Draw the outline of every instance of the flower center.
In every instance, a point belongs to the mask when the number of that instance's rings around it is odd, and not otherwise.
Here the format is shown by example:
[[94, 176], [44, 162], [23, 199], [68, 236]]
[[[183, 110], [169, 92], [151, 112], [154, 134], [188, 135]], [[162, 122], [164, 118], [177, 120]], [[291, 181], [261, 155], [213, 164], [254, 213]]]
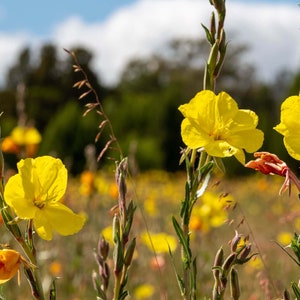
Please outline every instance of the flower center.
[[34, 199], [34, 205], [40, 209], [43, 209], [45, 205], [46, 201], [46, 199], [43, 199], [46, 197], [36, 197], [38, 198]]

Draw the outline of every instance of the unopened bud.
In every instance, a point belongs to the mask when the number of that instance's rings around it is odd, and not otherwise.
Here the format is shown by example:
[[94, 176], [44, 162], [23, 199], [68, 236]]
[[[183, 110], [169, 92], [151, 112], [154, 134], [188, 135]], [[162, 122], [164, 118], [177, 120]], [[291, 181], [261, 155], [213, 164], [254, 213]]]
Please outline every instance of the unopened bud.
[[241, 235], [236, 231], [235, 236], [232, 240], [230, 245], [231, 247], [231, 252], [236, 252], [237, 248], [238, 245], [241, 239]]
[[240, 290], [239, 283], [238, 274], [236, 270], [237, 269], [232, 268], [230, 274], [230, 288], [231, 296], [233, 300], [238, 300], [240, 297]]
[[113, 240], [116, 245], [117, 243], [120, 239], [120, 222], [119, 217], [116, 213], [113, 219]]
[[224, 271], [228, 271], [228, 273], [230, 269], [235, 262], [237, 254], [235, 253], [231, 253], [227, 258], [223, 264], [222, 268]]
[[220, 279], [223, 286], [224, 287], [226, 286], [227, 282], [227, 278], [230, 271], [232, 267], [236, 262], [236, 258], [237, 254], [235, 253], [233, 253], [229, 255], [225, 261], [222, 266], [222, 274]]
[[247, 260], [249, 254], [250, 254], [252, 247], [252, 246], [253, 245], [250, 244], [246, 245], [244, 249], [242, 251], [239, 258], [240, 261], [243, 262], [246, 260]]
[[217, 279], [218, 279], [220, 272], [220, 268], [223, 263], [224, 253], [222, 246], [218, 251], [215, 257], [213, 269], [213, 274], [216, 280]]
[[290, 300], [291, 299], [290, 296], [289, 292], [285, 289], [283, 295], [283, 300]]
[[133, 238], [129, 245], [125, 255], [124, 262], [125, 266], [130, 266], [134, 252], [136, 244], [136, 238]]
[[99, 266], [99, 275], [100, 275], [102, 280], [102, 284], [105, 290], [106, 289], [107, 289], [109, 281], [110, 271], [107, 263], [104, 263], [103, 266]]
[[215, 15], [213, 11], [212, 13], [210, 23], [210, 31], [212, 38], [215, 38], [216, 30], [216, 26]]
[[107, 257], [109, 252], [109, 244], [104, 238], [103, 236], [99, 241], [98, 244], [98, 253], [102, 259], [102, 260], [106, 260]]

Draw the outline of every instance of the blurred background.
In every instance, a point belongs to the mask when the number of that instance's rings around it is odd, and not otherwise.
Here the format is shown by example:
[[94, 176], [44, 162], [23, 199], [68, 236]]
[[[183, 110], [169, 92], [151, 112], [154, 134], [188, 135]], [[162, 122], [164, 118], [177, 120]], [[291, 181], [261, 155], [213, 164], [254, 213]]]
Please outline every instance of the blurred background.
[[[0, 3], [0, 109], [3, 113], [0, 120], [2, 138], [9, 136], [13, 128], [21, 123], [34, 127], [41, 133], [42, 139], [36, 155], [52, 154], [61, 158], [68, 166], [71, 172], [76, 175], [86, 168], [85, 146], [93, 143], [101, 120], [95, 111], [83, 118], [84, 104], [95, 101], [89, 94], [84, 100], [77, 100], [81, 92], [71, 86], [83, 77], [73, 71], [73, 59], [62, 48], [74, 51], [79, 61], [97, 92], [107, 114], [112, 122], [115, 133], [126, 155], [134, 157], [137, 170], [162, 169], [173, 172], [179, 169], [180, 148], [183, 144], [180, 137], [180, 124], [183, 119], [177, 109], [180, 104], [187, 102], [202, 88], [204, 65], [210, 50], [200, 23], [208, 26], [212, 8], [207, 0], [138, 0], [90, 1], [76, 4], [72, 1], [41, 3], [33, 0], [30, 9], [27, 4], [9, 0]], [[281, 136], [272, 129], [279, 121], [280, 103], [288, 96], [299, 93], [300, 83], [300, 9], [296, 1], [250, 1], [234, 0], [227, 3], [227, 18], [225, 26], [229, 42], [228, 51], [223, 70], [217, 84], [217, 92], [225, 90], [233, 96], [241, 108], [251, 108], [260, 116], [259, 126], [265, 133], [265, 140], [262, 150], [274, 152], [285, 161], [291, 161], [284, 149]], [[226, 160], [231, 165], [229, 173], [244, 172], [234, 160]], [[13, 167], [18, 159], [15, 154], [6, 154], [6, 163]], [[104, 134], [96, 144], [95, 156], [107, 141]], [[98, 167], [105, 165], [105, 158]]]

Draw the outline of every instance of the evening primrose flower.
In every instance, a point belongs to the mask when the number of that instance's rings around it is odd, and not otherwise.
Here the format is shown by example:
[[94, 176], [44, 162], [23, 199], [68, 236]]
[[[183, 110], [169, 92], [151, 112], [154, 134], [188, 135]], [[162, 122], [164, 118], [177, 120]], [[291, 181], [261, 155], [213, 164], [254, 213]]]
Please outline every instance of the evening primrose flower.
[[284, 136], [284, 144], [290, 156], [300, 161], [300, 143], [299, 139], [300, 123], [299, 119], [300, 111], [300, 94], [297, 96], [293, 96], [289, 97], [282, 103], [281, 108], [281, 115], [280, 119], [281, 123], [274, 127], [275, 130]]
[[244, 165], [245, 159], [244, 149], [248, 152], [253, 152], [260, 148], [263, 142], [263, 132], [257, 129], [258, 117], [253, 111], [239, 109], [237, 103], [227, 93], [223, 92], [216, 95], [210, 90], [205, 90], [200, 92], [187, 104], [182, 105], [178, 108], [185, 118], [182, 122], [181, 127], [181, 133], [183, 141], [189, 148], [196, 149], [205, 150], [209, 155], [217, 157], [226, 157], [235, 156]]
[[81, 215], [76, 214], [61, 202], [62, 198], [65, 193], [67, 185], [67, 171], [61, 160], [48, 156], [43, 156], [35, 159], [29, 158], [20, 161], [17, 165], [18, 169], [18, 173], [9, 179], [5, 187], [4, 195], [5, 201], [15, 212], [18, 217], [22, 219], [32, 219], [34, 227], [39, 236], [46, 240], [51, 240], [54, 231], [64, 236], [73, 234], [81, 230], [85, 222], [85, 217]]
[[24, 261], [24, 260], [20, 254], [20, 253], [14, 250], [10, 249], [1, 249], [0, 252], [0, 284], [2, 284], [14, 277], [19, 270], [22, 261]]

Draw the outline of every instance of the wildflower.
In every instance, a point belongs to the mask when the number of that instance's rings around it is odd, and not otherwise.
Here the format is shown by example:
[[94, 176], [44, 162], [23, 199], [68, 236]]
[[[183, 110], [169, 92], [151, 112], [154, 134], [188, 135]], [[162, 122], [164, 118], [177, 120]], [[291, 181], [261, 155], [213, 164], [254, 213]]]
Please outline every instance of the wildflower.
[[166, 262], [164, 256], [160, 255], [155, 255], [157, 256], [153, 256], [150, 261], [150, 266], [152, 270], [161, 270], [165, 268], [166, 266]]
[[300, 160], [300, 148], [299, 137], [300, 123], [299, 119], [300, 111], [300, 94], [297, 96], [293, 96], [289, 97], [282, 103], [281, 108], [281, 115], [280, 119], [281, 123], [274, 127], [275, 130], [284, 136], [284, 144], [289, 154], [295, 159]]
[[277, 240], [280, 244], [285, 245], [289, 245], [291, 242], [293, 238], [293, 234], [289, 232], [285, 231], [281, 231], [277, 236]]
[[291, 184], [292, 180], [300, 193], [300, 183], [297, 178], [295, 174], [291, 171], [284, 161], [280, 160], [276, 155], [268, 152], [257, 152], [253, 155], [258, 159], [249, 161], [245, 166], [259, 171], [264, 174], [277, 175], [285, 177], [285, 180], [279, 192], [280, 195], [284, 193], [288, 189], [290, 192]]
[[2, 148], [3, 152], [13, 153], [18, 154], [20, 153], [22, 148], [26, 151], [25, 152], [26, 156], [31, 157], [36, 153], [38, 145], [41, 141], [41, 136], [37, 129], [33, 127], [25, 127], [17, 126], [12, 130], [11, 134], [2, 141]]
[[51, 263], [49, 267], [50, 271], [50, 273], [54, 276], [59, 276], [62, 272], [62, 265], [59, 261], [55, 261]]
[[158, 233], [145, 232], [141, 234], [141, 239], [144, 244], [152, 251], [154, 250], [157, 253], [168, 253], [170, 249], [171, 252], [175, 251], [175, 250], [177, 246], [177, 242], [175, 237], [162, 232]]
[[19, 252], [16, 251], [11, 249], [3, 249], [1, 250], [0, 251], [0, 284], [4, 283], [14, 277], [19, 270], [21, 263], [23, 260]]
[[80, 191], [81, 195], [86, 196], [91, 196], [94, 190], [95, 174], [94, 172], [86, 170], [87, 171], [82, 172], [81, 176], [80, 177]]
[[263, 132], [257, 129], [258, 117], [252, 110], [243, 110], [239, 109], [237, 103], [225, 92], [216, 95], [211, 91], [205, 90], [200, 92], [187, 104], [182, 105], [178, 108], [185, 118], [181, 125], [181, 133], [183, 141], [189, 148], [196, 149], [205, 150], [209, 155], [217, 157], [226, 157], [235, 156], [244, 165], [245, 159], [244, 149], [248, 152], [253, 152], [262, 146], [263, 138]]
[[107, 227], [106, 227], [101, 231], [101, 235], [103, 236], [106, 241], [108, 241], [112, 246], [113, 242], [113, 229], [111, 225]]
[[228, 214], [225, 208], [228, 203], [226, 202], [233, 200], [229, 198], [225, 200], [227, 201], [222, 201], [219, 196], [211, 192], [206, 191], [202, 196], [197, 206], [194, 207], [191, 217], [190, 222], [190, 230], [198, 230], [204, 233], [208, 233], [212, 228], [216, 228], [222, 226], [227, 219], [228, 218]]
[[79, 231], [83, 226], [85, 222], [85, 217], [75, 213], [61, 202], [67, 186], [67, 171], [61, 160], [48, 156], [43, 156], [35, 159], [29, 158], [20, 161], [17, 165], [18, 169], [18, 173], [10, 178], [6, 184], [4, 193], [5, 201], [15, 212], [20, 219], [32, 219], [34, 227], [39, 236], [46, 240], [52, 240], [53, 230], [62, 235], [70, 235]]
[[142, 284], [144, 285], [139, 285], [139, 286], [135, 288], [134, 293], [134, 299], [147, 299], [151, 297], [154, 293], [154, 287], [152, 285], [148, 284]]

